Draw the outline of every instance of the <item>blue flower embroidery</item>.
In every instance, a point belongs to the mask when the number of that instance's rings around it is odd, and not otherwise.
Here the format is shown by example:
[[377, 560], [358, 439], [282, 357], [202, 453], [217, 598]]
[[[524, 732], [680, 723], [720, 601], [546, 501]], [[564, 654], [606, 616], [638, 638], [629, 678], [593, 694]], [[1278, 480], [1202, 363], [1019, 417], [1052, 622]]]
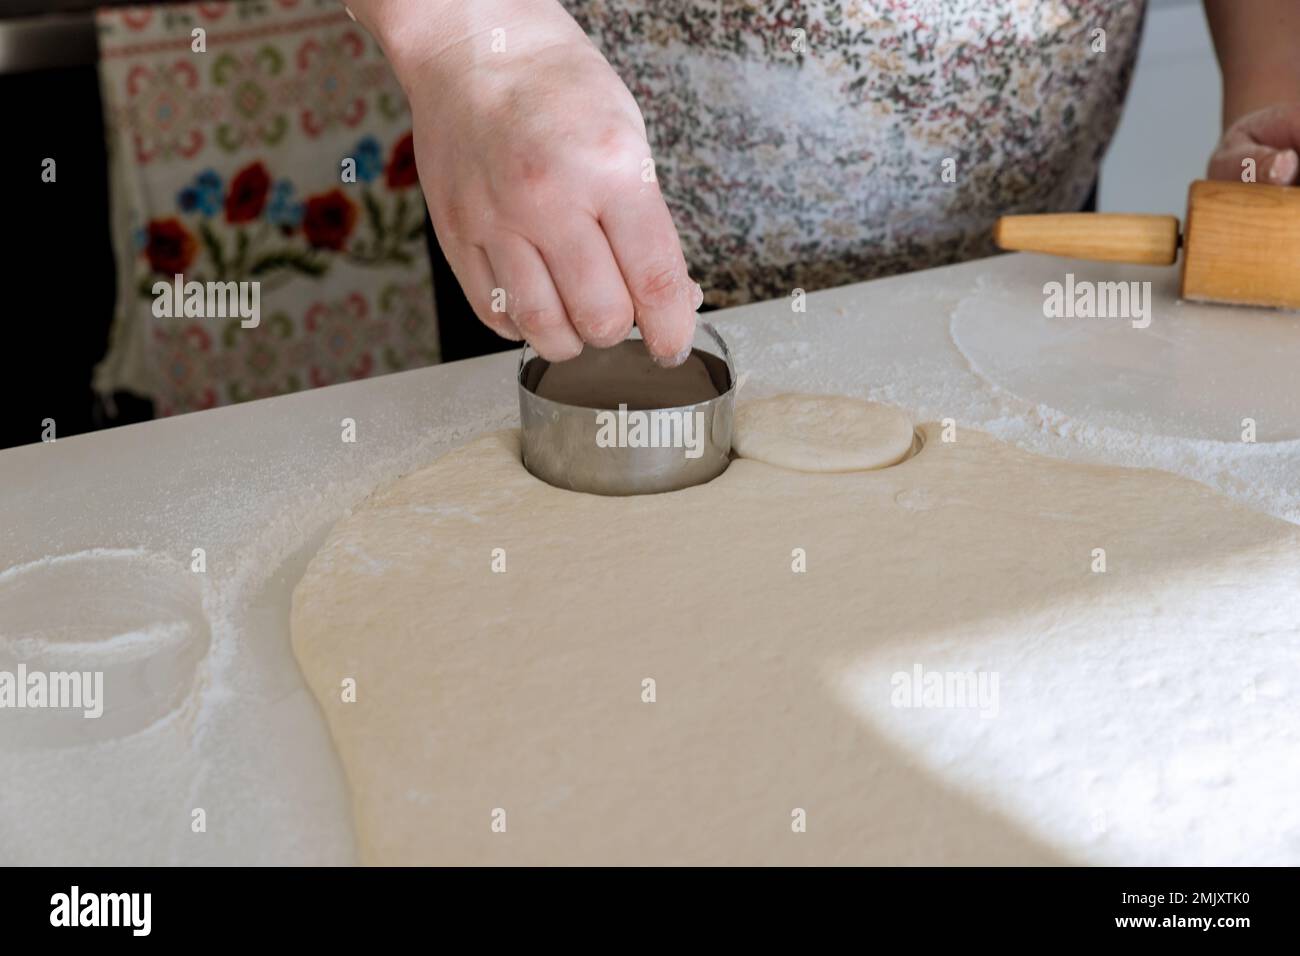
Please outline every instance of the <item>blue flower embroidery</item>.
[[223, 201], [223, 187], [221, 178], [214, 170], [208, 169], [198, 174], [193, 183], [180, 191], [177, 198], [177, 204], [182, 211], [189, 212], [197, 211], [206, 216], [213, 216], [221, 210]]
[[365, 182], [371, 182], [383, 172], [383, 160], [381, 144], [373, 137], [367, 136], [359, 141], [354, 149], [358, 180]]
[[266, 218], [274, 224], [295, 229], [301, 222], [303, 215], [303, 203], [294, 201], [294, 187], [290, 181], [282, 179], [273, 185], [265, 213]]

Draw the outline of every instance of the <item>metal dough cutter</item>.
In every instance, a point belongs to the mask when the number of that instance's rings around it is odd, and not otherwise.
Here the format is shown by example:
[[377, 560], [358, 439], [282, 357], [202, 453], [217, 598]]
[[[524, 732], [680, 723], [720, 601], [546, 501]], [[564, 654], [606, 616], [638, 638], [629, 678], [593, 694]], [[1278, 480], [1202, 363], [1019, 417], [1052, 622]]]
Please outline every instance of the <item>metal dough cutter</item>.
[[548, 362], [527, 345], [521, 354], [518, 377], [524, 467], [535, 476], [558, 488], [604, 495], [635, 495], [675, 491], [712, 480], [727, 468], [730, 458], [736, 378], [732, 357], [720, 334], [707, 322], [698, 322], [695, 343], [685, 363], [669, 370], [655, 363], [636, 329], [629, 339], [609, 349], [586, 348], [577, 358], [561, 363]]

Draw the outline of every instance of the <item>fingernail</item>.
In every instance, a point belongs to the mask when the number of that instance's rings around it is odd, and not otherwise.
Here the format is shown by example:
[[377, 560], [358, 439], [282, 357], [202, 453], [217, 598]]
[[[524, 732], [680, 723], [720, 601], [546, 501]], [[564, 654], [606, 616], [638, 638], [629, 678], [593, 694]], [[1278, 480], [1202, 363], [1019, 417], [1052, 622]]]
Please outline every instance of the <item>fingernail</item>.
[[704, 293], [701, 286], [697, 283], [693, 283], [693, 310], [698, 310], [704, 302]]
[[693, 347], [689, 345], [674, 356], [668, 357], [653, 356], [655, 362], [664, 368], [673, 368], [681, 365], [690, 354]]
[[1300, 155], [1292, 150], [1287, 150], [1277, 154], [1270, 166], [1269, 177], [1271, 181], [1285, 184], [1290, 182], [1295, 175], [1300, 162]]

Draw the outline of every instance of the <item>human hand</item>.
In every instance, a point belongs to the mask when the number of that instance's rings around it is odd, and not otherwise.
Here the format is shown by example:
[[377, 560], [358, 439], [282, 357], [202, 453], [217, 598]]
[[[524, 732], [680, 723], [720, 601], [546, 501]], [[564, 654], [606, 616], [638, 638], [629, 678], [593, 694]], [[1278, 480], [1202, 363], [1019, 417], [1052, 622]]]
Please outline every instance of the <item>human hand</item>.
[[562, 360], [578, 355], [585, 343], [604, 348], [625, 339], [635, 319], [650, 352], [663, 364], [679, 364], [689, 352], [702, 291], [689, 277], [676, 231], [657, 184], [641, 112], [617, 74], [558, 4], [530, 4], [526, 16], [513, 0], [491, 0], [474, 6], [476, 16], [493, 3], [512, 10], [477, 22], [508, 24], [496, 37], [486, 25], [431, 55], [398, 57], [395, 67], [411, 102], [416, 160], [435, 230], [448, 260], [478, 317], [497, 333], [511, 339], [526, 338], [545, 359]]
[[[1246, 113], [1226, 128], [1209, 163], [1208, 175], [1212, 179], [1238, 181], [1253, 181], [1276, 185], [1297, 185], [1300, 181], [1300, 100], [1272, 106]], [[1247, 179], [1247, 171], [1253, 172], [1253, 179]]]

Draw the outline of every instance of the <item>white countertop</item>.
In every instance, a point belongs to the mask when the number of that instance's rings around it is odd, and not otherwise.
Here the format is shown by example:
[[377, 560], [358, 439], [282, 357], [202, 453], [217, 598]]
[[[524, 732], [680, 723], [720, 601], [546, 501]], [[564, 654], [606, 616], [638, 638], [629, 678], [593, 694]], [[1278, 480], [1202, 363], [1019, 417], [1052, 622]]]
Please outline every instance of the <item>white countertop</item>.
[[[0, 452], [0, 668], [104, 669], [108, 706], [102, 719], [0, 710], [0, 863], [346, 863], [354, 860], [347, 796], [323, 721], [298, 672], [288, 641], [288, 602], [305, 563], [332, 523], [378, 483], [419, 466], [481, 431], [517, 424], [513, 352]], [[1175, 270], [1099, 266], [1031, 256], [1007, 256], [812, 294], [801, 314], [786, 299], [711, 314], [747, 377], [740, 397], [790, 390], [852, 394], [900, 405], [921, 422], [948, 417], [1046, 455], [1089, 462], [1164, 468], [1204, 482], [1262, 511], [1300, 522], [1300, 388], [1291, 387], [1300, 348], [1300, 315], [1177, 303]], [[1062, 280], [1068, 270], [1080, 279], [1152, 281], [1155, 295], [1151, 326], [1136, 330], [1127, 319], [1049, 320], [1043, 316], [1043, 283]], [[1258, 442], [1241, 442], [1243, 417], [1256, 421]], [[356, 443], [340, 440], [345, 417], [356, 420]], [[195, 807], [205, 810], [206, 833], [191, 830]], [[205, 573], [190, 570], [196, 547], [205, 552]], [[113, 707], [114, 693], [129, 697], [131, 707]]]

